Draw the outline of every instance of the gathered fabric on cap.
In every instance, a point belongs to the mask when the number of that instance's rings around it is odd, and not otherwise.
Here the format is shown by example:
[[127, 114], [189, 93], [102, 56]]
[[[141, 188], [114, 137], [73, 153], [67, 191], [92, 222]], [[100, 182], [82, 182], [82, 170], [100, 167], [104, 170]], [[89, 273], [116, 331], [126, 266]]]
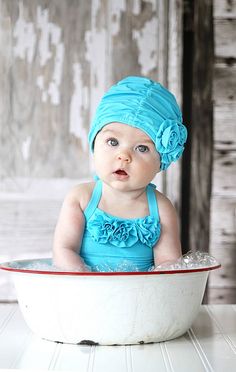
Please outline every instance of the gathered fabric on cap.
[[179, 107], [173, 94], [160, 84], [147, 78], [141, 77], [131, 76], [123, 79], [109, 89], [104, 95], [96, 111], [89, 134], [89, 140], [90, 148], [93, 150], [94, 141], [97, 134], [105, 125], [113, 122], [117, 122], [129, 125], [139, 129], [146, 133], [152, 139], [161, 158], [161, 170], [167, 169], [171, 162], [179, 159], [183, 152], [185, 143], [187, 138], [187, 130], [182, 121], [182, 115]]

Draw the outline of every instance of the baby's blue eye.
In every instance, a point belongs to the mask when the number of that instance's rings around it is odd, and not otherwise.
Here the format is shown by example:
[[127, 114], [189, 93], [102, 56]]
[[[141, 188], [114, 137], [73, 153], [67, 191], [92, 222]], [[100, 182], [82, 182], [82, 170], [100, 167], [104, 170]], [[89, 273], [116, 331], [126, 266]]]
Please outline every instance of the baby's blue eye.
[[111, 146], [117, 146], [118, 144], [118, 140], [115, 138], [110, 138], [107, 140], [107, 144]]
[[140, 145], [136, 147], [136, 150], [143, 153], [150, 151], [149, 150], [148, 146], [144, 145]]

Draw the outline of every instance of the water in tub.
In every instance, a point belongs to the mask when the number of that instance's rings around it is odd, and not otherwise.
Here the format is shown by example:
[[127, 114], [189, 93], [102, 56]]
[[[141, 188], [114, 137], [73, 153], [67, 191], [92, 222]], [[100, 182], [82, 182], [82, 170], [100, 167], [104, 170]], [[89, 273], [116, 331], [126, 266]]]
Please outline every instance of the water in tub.
[[[153, 266], [149, 268], [149, 271], [153, 271], [178, 270], [188, 270], [203, 268], [209, 268], [215, 266], [219, 264], [217, 260], [212, 256], [205, 252], [198, 251], [194, 252], [189, 251], [189, 252], [182, 256], [174, 262], [165, 263], [157, 266]], [[36, 260], [32, 262], [12, 262], [10, 267], [15, 268], [32, 270], [55, 271], [64, 271], [64, 270], [53, 265], [51, 259], [43, 260]], [[124, 259], [115, 269], [111, 269], [107, 263], [103, 265], [93, 267], [91, 271], [98, 272], [137, 272], [138, 270], [134, 263], [133, 263]]]

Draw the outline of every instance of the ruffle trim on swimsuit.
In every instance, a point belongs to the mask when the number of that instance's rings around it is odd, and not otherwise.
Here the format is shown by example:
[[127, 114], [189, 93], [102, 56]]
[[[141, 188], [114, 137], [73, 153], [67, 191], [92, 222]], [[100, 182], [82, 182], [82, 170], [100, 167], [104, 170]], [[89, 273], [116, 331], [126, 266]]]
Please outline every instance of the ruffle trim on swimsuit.
[[139, 240], [144, 244], [151, 248], [152, 248], [160, 237], [161, 229], [160, 223], [156, 219], [151, 216], [147, 216], [143, 218], [138, 218], [130, 220], [124, 219], [118, 219], [111, 216], [103, 212], [101, 215], [97, 209], [87, 224], [87, 228], [93, 240], [97, 242], [105, 244], [109, 242], [111, 244], [118, 247], [131, 247]]

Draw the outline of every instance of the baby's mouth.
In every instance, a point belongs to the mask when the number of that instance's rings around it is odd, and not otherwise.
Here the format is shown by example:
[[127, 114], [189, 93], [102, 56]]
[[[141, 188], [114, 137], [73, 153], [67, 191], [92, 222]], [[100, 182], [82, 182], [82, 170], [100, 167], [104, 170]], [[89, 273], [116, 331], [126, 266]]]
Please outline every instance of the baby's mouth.
[[127, 174], [125, 170], [119, 169], [114, 172], [114, 173], [122, 176], [127, 176]]

